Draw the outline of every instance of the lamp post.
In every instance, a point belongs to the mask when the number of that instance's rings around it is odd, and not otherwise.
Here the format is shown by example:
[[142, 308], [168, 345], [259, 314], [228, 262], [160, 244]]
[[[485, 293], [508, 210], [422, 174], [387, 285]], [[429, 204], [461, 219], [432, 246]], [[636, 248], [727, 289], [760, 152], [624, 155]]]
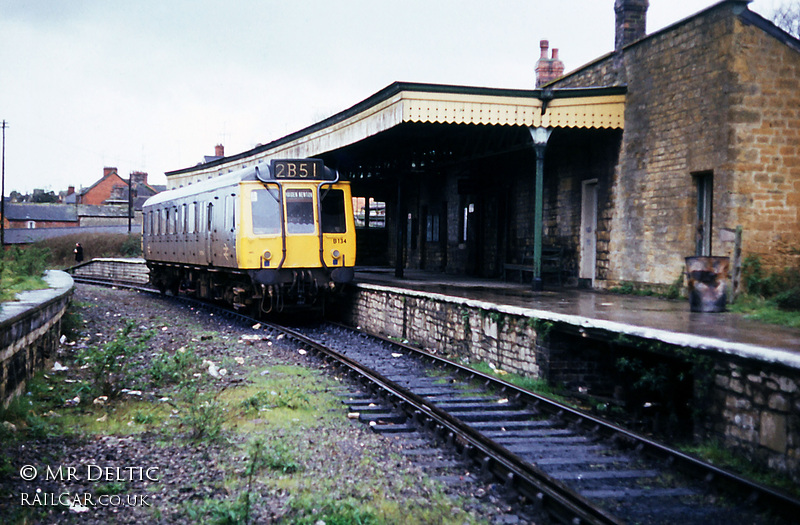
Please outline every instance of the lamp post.
[[4, 249], [5, 243], [4, 237], [5, 209], [5, 194], [4, 189], [5, 175], [4, 177], [5, 169], [5, 131], [8, 126], [7, 122], [3, 119], [2, 124], [2, 167], [0, 170], [0, 250]]
[[543, 282], [541, 274], [542, 243], [543, 221], [543, 183], [544, 159], [547, 143], [552, 132], [552, 128], [538, 127], [529, 128], [536, 156], [535, 190], [534, 230], [533, 260], [534, 266], [532, 287], [534, 291], [543, 291]]

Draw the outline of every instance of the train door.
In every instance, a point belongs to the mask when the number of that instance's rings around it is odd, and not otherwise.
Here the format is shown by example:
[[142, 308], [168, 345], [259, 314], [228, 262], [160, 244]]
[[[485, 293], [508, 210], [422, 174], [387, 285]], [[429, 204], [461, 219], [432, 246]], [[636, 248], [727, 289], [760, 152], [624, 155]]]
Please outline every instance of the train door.
[[204, 236], [204, 249], [206, 256], [205, 262], [210, 265], [213, 264], [212, 246], [213, 242], [213, 214], [214, 206], [212, 202], [206, 204], [205, 215], [205, 221], [203, 234]]

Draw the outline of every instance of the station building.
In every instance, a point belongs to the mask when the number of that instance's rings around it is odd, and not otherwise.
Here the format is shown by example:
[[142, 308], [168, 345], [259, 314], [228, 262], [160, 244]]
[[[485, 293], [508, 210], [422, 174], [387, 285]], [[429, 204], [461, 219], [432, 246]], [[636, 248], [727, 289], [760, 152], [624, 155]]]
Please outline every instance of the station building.
[[176, 188], [275, 158], [317, 157], [351, 181], [359, 212], [358, 265], [392, 265], [399, 277], [408, 268], [493, 278], [530, 278], [532, 266], [544, 281], [604, 288], [625, 282], [663, 288], [683, 278], [685, 256], [732, 255], [737, 244], [744, 256], [757, 254], [768, 268], [800, 267], [800, 42], [747, 8], [748, 0], [726, 0], [649, 36], [645, 34], [648, 0], [615, 0], [617, 36], [614, 51], [537, 89], [518, 90], [396, 82], [343, 112], [270, 143], [236, 155], [213, 157], [203, 164], [166, 173], [169, 188]]

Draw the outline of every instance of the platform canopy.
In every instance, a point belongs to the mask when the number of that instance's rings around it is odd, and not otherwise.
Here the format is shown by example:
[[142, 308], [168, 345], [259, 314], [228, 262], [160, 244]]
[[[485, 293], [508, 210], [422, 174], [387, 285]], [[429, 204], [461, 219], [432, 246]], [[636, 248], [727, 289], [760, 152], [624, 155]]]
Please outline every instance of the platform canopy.
[[[396, 82], [351, 108], [316, 124], [272, 142], [239, 154], [189, 168], [166, 173], [171, 189], [259, 162], [265, 162], [273, 158], [339, 157], [336, 152], [394, 130], [390, 135], [398, 139], [397, 129], [411, 130], [407, 124], [508, 127], [523, 130], [533, 127], [559, 128], [622, 129], [624, 123], [625, 87], [548, 90], [520, 90]], [[424, 126], [413, 126], [414, 132], [429, 133]]]

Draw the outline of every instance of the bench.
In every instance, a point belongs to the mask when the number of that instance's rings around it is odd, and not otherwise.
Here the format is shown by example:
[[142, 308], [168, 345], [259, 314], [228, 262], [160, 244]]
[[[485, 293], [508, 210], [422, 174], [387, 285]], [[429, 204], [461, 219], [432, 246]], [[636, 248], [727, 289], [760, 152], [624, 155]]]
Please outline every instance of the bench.
[[[544, 280], [545, 275], [555, 276], [559, 286], [562, 286], [563, 260], [563, 248], [558, 245], [542, 245], [541, 271], [541, 275]], [[532, 281], [534, 268], [533, 263], [533, 251], [529, 250], [524, 252], [518, 259], [521, 263], [504, 263], [504, 280], [508, 280], [508, 276], [509, 272], [518, 272], [520, 283], [524, 282], [524, 273], [530, 272]]]

